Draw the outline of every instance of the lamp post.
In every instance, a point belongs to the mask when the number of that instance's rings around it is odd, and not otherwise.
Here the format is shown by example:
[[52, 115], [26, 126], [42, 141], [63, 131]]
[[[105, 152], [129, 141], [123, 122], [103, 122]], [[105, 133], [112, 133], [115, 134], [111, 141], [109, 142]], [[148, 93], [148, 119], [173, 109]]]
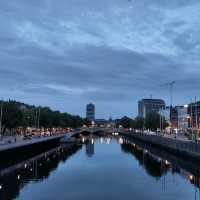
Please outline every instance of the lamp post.
[[197, 110], [198, 112], [197, 107], [197, 99], [195, 95], [195, 140], [197, 143], [198, 135], [198, 117]]
[[190, 113], [191, 117], [190, 115], [191, 120], [191, 124], [192, 136], [192, 140], [194, 140], [194, 136], [193, 123], [193, 104], [191, 100], [191, 103]]
[[[3, 100], [1, 100], [0, 113], [0, 135], [2, 136], [2, 124], [3, 110]], [[1, 137], [1, 138], [2, 138], [3, 137]]]

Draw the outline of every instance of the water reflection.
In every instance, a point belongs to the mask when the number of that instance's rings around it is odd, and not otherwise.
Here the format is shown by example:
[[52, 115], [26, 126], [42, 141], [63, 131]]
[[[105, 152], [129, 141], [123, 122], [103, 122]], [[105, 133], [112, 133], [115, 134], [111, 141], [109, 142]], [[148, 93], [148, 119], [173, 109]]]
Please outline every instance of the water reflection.
[[[195, 167], [194, 163], [191, 163], [187, 161], [182, 161], [182, 165], [178, 165], [175, 163], [181, 163], [179, 158], [173, 158], [173, 161], [170, 162], [170, 161], [164, 158], [159, 156], [160, 152], [157, 148], [156, 152], [154, 148], [154, 155], [151, 151], [141, 147], [141, 146], [134, 143], [137, 141], [131, 141], [125, 138], [121, 139], [120, 137], [120, 142], [122, 151], [129, 154], [133, 155], [134, 157], [145, 170], [149, 175], [157, 179], [165, 176], [167, 173], [178, 174], [185, 178], [186, 179], [197, 188], [200, 189], [200, 170], [198, 164]], [[168, 153], [164, 152], [165, 156], [166, 157]], [[158, 156], [156, 153], [157, 150]], [[165, 183], [162, 184], [166, 185]]]
[[[146, 193], [153, 196], [155, 191], [162, 196], [164, 190], [171, 194], [168, 196], [176, 194], [177, 190], [174, 189], [175, 184], [169, 183], [172, 176], [176, 182], [181, 177], [185, 181], [182, 181], [183, 185], [181, 192], [185, 192], [186, 187], [194, 189], [194, 195], [191, 199], [195, 199], [199, 198], [200, 179], [198, 164], [188, 162], [180, 159], [175, 156], [159, 150], [142, 143], [118, 136], [99, 137], [89, 136], [80, 139], [81, 145], [74, 146], [68, 149], [66, 145], [59, 146], [45, 152], [26, 159], [20, 162], [0, 168], [0, 199], [7, 200], [19, 198], [21, 194], [29, 183], [33, 183], [38, 184], [44, 182], [43, 186], [51, 183], [50, 176], [53, 171], [59, 171], [58, 168], [59, 163], [64, 163], [65, 174], [54, 173], [58, 176], [55, 185], [61, 181], [65, 190], [59, 190], [55, 187], [55, 191], [51, 191], [62, 198], [65, 193], [69, 194], [69, 199], [73, 199], [78, 192], [85, 195], [85, 198], [76, 198], [79, 199], [91, 199], [90, 194], [97, 198], [103, 194], [99, 192], [99, 186], [104, 187], [106, 199], [112, 199], [113, 195], [117, 199], [121, 199], [123, 195], [127, 195], [125, 199], [129, 199], [133, 195], [139, 195], [137, 199], [147, 199], [140, 196], [144, 195], [138, 190], [138, 186], [150, 183], [148, 186], [155, 190], [151, 192], [147, 189]], [[161, 191], [153, 184], [155, 180], [163, 186]], [[173, 195], [173, 200], [182, 199]], [[74, 159], [68, 159], [75, 154]], [[71, 168], [66, 168], [69, 162]], [[116, 185], [113, 188], [112, 184]], [[84, 159], [90, 157], [91, 159]], [[168, 199], [167, 197], [161, 199]], [[84, 146], [82, 150], [80, 148]]]
[[87, 143], [86, 144], [85, 148], [86, 146], [86, 154], [88, 157], [92, 157], [93, 156], [95, 152], [94, 151], [94, 142], [90, 141]]
[[1, 169], [0, 174], [0, 199], [5, 200], [9, 199], [8, 200], [17, 198], [19, 195], [21, 189], [27, 184], [31, 181], [36, 183], [44, 180], [47, 179], [52, 172], [57, 169], [58, 165], [60, 162], [64, 162], [72, 155], [78, 151], [81, 147], [82, 146], [74, 146], [70, 148], [68, 146], [64, 145], [55, 148], [51, 150], [36, 156], [28, 160], [24, 161], [23, 161], [12, 166], [4, 169]]

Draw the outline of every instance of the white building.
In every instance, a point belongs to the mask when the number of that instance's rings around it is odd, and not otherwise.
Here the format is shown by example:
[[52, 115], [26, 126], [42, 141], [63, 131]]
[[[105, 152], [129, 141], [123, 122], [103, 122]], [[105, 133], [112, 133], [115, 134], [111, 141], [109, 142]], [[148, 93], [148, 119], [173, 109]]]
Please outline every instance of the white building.
[[170, 122], [170, 107], [166, 107], [165, 109], [160, 109], [159, 114], [160, 112], [160, 116], [161, 114], [169, 124]]
[[181, 131], [186, 131], [188, 127], [189, 123], [188, 122], [188, 107], [186, 106], [179, 106], [177, 107], [178, 117], [178, 129]]

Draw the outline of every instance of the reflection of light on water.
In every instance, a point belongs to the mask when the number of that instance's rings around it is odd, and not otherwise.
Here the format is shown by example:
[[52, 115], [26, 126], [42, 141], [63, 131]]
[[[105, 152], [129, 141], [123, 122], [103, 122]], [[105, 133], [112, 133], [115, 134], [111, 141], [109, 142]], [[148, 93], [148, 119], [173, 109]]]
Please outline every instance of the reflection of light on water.
[[25, 168], [27, 168], [27, 164], [25, 162], [24, 167]]
[[107, 144], [110, 144], [111, 140], [110, 138], [107, 138]]
[[165, 160], [165, 163], [166, 165], [170, 165], [170, 162], [167, 160]]
[[85, 138], [83, 136], [82, 138], [82, 143], [86, 142], [85, 141]]
[[192, 182], [194, 178], [193, 175], [189, 175], [190, 182], [191, 180]]
[[118, 140], [119, 144], [123, 144], [123, 139], [122, 138], [118, 138], [120, 139]]
[[100, 138], [100, 143], [102, 144], [104, 140], [102, 139], [104, 138]]
[[91, 143], [94, 144], [94, 139], [92, 137]]

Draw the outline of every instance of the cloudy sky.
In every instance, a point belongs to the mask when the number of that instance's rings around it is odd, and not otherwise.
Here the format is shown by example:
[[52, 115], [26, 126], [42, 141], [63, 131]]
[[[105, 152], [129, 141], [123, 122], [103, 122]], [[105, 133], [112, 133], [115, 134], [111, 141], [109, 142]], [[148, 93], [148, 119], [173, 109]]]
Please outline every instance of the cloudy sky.
[[200, 100], [200, 0], [195, 0], [63, 0], [0, 0], [0, 96], [6, 99], [10, 98], [32, 104], [50, 106], [50, 107], [75, 114], [85, 115], [85, 104], [93, 101], [96, 105], [98, 118], [113, 116], [120, 117], [124, 115], [133, 116], [137, 115], [137, 102], [140, 98], [152, 96], [156, 98], [164, 98], [169, 104], [169, 88], [165, 83], [175, 80], [174, 99], [174, 104], [185, 104], [196, 95]]

